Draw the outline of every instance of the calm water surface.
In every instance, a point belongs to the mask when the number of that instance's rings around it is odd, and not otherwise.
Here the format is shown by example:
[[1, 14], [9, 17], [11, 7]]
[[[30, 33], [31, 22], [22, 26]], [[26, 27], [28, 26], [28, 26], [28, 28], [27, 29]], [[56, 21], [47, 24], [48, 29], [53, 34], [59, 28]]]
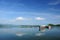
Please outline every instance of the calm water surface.
[[0, 40], [60, 40], [60, 27], [55, 27], [50, 30], [47, 30], [44, 32], [39, 31], [39, 28], [37, 27], [35, 28], [0, 28]]

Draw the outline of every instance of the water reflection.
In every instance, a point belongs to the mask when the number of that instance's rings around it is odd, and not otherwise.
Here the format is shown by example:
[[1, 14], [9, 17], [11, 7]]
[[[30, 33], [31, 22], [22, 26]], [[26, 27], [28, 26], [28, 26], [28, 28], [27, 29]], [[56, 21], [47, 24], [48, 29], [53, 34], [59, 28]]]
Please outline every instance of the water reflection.
[[0, 40], [60, 40], [60, 26], [59, 28], [57, 27], [58, 28], [55, 27], [50, 30], [48, 30], [48, 29], [44, 32], [39, 31], [39, 28], [0, 28]]

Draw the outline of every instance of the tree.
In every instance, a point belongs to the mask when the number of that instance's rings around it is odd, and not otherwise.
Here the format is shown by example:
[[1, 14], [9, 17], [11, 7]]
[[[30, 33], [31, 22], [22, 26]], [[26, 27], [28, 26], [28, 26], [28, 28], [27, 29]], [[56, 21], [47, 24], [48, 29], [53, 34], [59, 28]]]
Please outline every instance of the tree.
[[48, 26], [56, 26], [53, 24], [48, 24]]
[[58, 26], [60, 26], [60, 24], [55, 25]]

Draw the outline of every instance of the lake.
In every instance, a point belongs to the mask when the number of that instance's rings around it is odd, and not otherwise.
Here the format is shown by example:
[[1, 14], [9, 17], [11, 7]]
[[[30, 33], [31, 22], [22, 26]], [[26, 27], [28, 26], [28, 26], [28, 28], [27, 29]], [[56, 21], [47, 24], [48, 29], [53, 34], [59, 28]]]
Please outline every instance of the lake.
[[60, 40], [60, 27], [54, 27], [50, 30], [47, 30], [44, 32], [39, 31], [39, 28], [37, 27], [34, 27], [30, 28], [0, 28], [0, 40]]

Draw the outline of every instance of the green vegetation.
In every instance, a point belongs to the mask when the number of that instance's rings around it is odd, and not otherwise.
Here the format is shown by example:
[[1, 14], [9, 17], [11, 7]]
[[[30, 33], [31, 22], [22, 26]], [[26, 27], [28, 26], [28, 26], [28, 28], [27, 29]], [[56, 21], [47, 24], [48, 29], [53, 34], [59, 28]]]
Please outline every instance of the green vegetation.
[[48, 24], [48, 26], [54, 26], [54, 24]]
[[60, 26], [60, 24], [48, 24], [48, 26]]
[[55, 25], [58, 26], [60, 26], [60, 24]]

